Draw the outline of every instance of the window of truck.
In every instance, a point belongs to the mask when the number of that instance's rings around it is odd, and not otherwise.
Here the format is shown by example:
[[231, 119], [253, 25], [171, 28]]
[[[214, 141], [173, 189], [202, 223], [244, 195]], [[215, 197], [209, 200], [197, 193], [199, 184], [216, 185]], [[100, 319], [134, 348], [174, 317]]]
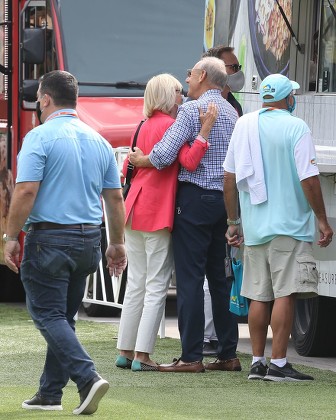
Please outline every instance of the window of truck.
[[201, 48], [203, 36], [204, 4], [203, 0], [182, 1], [178, 0], [163, 1], [153, 0], [125, 0], [117, 3], [110, 0], [57, 0], [57, 10], [61, 27], [63, 52], [65, 69], [74, 74], [80, 83], [80, 96], [143, 96], [144, 84], [154, 75], [167, 72], [172, 74], [185, 85], [186, 72], [200, 57], [202, 52]]
[[36, 1], [31, 1], [27, 4], [26, 11], [22, 16], [23, 22], [22, 27], [26, 29], [39, 29], [43, 30], [43, 36], [45, 40], [45, 50], [43, 62], [38, 64], [34, 63], [24, 63], [23, 68], [23, 79], [39, 79], [44, 74], [50, 71], [57, 69], [57, 63], [53, 25], [51, 14], [51, 6], [49, 1], [41, 0], [34, 0]]
[[320, 39], [320, 49], [318, 79], [318, 92], [336, 92], [336, 9], [335, 11], [336, 3], [334, 0], [328, 0], [323, 2], [321, 9]]

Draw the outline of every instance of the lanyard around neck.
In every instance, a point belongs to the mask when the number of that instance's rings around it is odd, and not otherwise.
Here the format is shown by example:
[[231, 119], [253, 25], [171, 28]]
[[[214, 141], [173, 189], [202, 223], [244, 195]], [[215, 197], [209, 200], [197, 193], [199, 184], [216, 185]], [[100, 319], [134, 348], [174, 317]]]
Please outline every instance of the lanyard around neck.
[[78, 118], [78, 117], [77, 113], [73, 112], [64, 111], [60, 111], [50, 115], [45, 121], [46, 122], [55, 118], [59, 116], [67, 116], [71, 117]]

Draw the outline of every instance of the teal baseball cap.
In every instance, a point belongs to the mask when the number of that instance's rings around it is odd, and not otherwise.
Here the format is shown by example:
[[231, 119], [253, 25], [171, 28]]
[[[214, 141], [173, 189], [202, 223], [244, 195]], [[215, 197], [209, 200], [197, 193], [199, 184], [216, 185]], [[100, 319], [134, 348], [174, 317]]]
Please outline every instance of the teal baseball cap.
[[272, 102], [276, 102], [281, 100], [287, 97], [292, 91], [300, 88], [300, 85], [296, 82], [289, 79], [285, 76], [281, 74], [271, 74], [262, 81], [260, 85], [259, 91], [261, 98], [264, 103]]

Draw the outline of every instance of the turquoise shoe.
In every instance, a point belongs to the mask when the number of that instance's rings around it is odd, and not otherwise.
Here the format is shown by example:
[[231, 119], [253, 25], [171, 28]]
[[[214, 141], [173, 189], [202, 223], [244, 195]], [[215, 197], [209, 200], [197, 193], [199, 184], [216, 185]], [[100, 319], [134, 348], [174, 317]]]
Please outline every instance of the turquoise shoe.
[[115, 363], [116, 367], [122, 368], [125, 369], [131, 369], [132, 364], [132, 360], [127, 358], [124, 356], [119, 355], [117, 358]]
[[131, 365], [131, 369], [133, 372], [142, 371], [158, 371], [158, 366], [154, 366], [141, 362], [137, 360], [133, 360]]

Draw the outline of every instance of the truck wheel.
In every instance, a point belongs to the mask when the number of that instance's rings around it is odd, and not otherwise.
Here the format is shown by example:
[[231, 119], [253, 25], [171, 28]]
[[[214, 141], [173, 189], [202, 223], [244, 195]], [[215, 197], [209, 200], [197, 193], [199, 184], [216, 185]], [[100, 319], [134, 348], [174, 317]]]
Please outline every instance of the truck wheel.
[[[102, 227], [102, 237], [101, 244], [102, 258], [101, 265], [95, 273], [90, 275], [87, 280], [89, 283], [86, 298], [93, 298], [94, 276], [96, 276], [96, 300], [102, 300], [103, 296], [101, 284], [101, 272], [103, 273], [106, 293], [106, 298], [108, 302], [115, 302], [112, 285], [111, 278], [106, 267], [106, 260], [105, 253], [107, 246], [105, 227]], [[120, 315], [121, 309], [119, 308], [88, 302], [83, 302], [82, 305], [86, 314], [93, 317], [114, 317]], [[122, 303], [124, 298], [127, 278], [127, 270], [126, 268], [122, 276], [122, 282], [118, 300], [116, 303]]]
[[334, 298], [319, 296], [319, 297], [308, 299], [298, 299], [296, 303], [294, 319], [292, 333], [292, 337], [297, 353], [302, 356], [329, 357], [336, 357], [336, 334], [334, 322], [335, 302]]

